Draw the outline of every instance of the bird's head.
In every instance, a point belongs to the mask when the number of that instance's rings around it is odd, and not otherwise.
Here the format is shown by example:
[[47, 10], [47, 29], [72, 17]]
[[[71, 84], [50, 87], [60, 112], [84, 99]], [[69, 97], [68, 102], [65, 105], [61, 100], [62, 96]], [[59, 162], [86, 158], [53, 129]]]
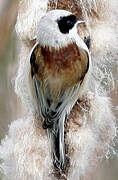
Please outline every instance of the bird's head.
[[53, 10], [48, 12], [40, 19], [40, 20], [37, 27], [37, 41], [40, 42], [41, 45], [45, 47], [46, 46], [57, 48], [57, 49], [68, 45], [69, 44], [70, 44], [73, 38], [77, 33], [77, 25], [85, 22], [79, 19], [74, 15], [70, 12], [65, 10]]

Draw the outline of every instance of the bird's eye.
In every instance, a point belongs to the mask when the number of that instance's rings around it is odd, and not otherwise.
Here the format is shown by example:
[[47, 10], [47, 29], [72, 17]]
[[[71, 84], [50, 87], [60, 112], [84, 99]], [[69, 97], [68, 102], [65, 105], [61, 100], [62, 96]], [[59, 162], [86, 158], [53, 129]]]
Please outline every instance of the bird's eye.
[[74, 23], [72, 21], [68, 20], [67, 23], [67, 25], [72, 25]]
[[68, 20], [67, 23], [68, 24], [70, 24], [72, 22]]

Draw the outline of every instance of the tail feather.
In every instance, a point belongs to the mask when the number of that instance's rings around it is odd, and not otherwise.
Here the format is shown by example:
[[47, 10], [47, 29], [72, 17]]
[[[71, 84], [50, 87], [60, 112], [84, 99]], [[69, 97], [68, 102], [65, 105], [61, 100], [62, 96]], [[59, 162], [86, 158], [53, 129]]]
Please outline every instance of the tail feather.
[[50, 141], [51, 141], [51, 150], [53, 161], [54, 166], [59, 169], [62, 170], [65, 168], [65, 149], [64, 134], [64, 125], [65, 117], [63, 117], [63, 118], [57, 121], [56, 122], [53, 127], [52, 129], [48, 129]]

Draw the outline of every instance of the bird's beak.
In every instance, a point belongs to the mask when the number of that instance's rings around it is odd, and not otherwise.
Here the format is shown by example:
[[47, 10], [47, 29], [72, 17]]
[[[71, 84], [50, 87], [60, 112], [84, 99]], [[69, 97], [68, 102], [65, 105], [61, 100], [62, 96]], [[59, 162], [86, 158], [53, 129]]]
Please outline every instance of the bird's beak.
[[85, 21], [78, 19], [77, 20], [77, 24], [85, 23]]

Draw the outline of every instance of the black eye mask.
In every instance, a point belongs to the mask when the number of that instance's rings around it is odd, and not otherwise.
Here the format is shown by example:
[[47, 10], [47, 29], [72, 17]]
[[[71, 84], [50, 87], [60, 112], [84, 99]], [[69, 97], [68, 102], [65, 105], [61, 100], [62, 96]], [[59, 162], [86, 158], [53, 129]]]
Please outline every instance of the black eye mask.
[[70, 15], [66, 17], [61, 17], [59, 18], [61, 19], [57, 20], [58, 26], [60, 30], [60, 32], [65, 33], [63, 34], [69, 33], [69, 30], [73, 28], [75, 24], [78, 20], [76, 16], [74, 15]]

